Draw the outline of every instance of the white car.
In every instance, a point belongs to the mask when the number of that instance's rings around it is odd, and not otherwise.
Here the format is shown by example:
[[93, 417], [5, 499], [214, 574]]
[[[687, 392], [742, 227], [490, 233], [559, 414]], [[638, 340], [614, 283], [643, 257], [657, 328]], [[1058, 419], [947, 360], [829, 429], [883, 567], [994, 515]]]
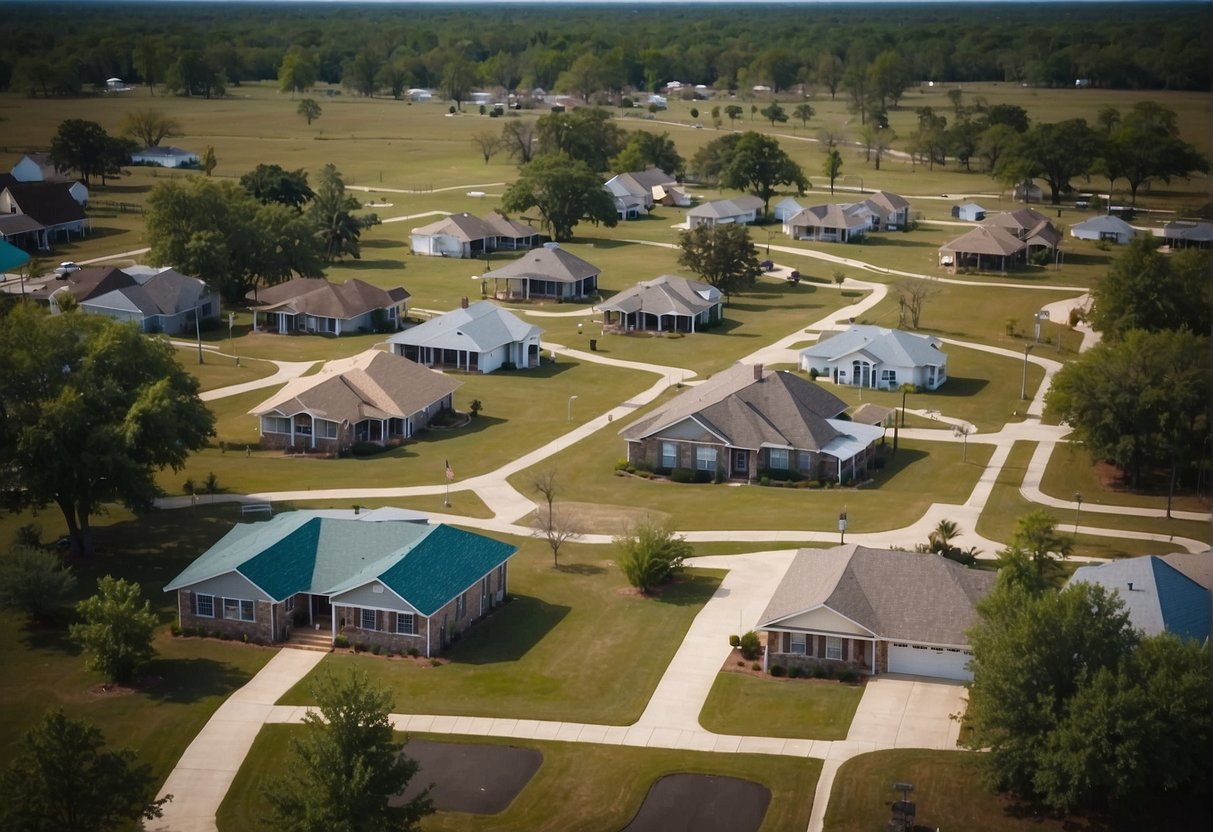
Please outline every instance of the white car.
[[66, 278], [70, 274], [80, 270], [81, 266], [74, 262], [68, 261], [61, 264], [53, 271], [57, 278], [62, 279]]

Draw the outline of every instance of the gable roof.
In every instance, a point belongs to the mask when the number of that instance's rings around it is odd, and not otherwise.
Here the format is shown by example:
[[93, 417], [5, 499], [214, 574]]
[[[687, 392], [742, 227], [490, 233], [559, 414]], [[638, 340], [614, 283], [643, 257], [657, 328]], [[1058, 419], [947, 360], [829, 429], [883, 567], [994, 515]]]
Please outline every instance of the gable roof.
[[598, 309], [628, 313], [640, 311], [655, 315], [672, 315], [694, 316], [721, 303], [721, 292], [708, 284], [675, 275], [662, 275], [654, 279], [644, 281], [615, 295], [605, 302], [598, 305]]
[[478, 352], [486, 352], [507, 344], [519, 342], [543, 334], [539, 327], [526, 323], [511, 312], [486, 301], [479, 301], [466, 308], [458, 308], [393, 335], [388, 339], [389, 343]]
[[324, 279], [296, 277], [288, 281], [247, 293], [246, 297], [257, 301], [256, 311], [280, 311], [346, 320], [356, 318], [374, 310], [388, 308], [406, 300], [411, 295], [401, 287], [385, 290], [355, 278], [349, 280], [342, 284], [336, 284]]
[[650, 436], [686, 419], [693, 418], [733, 447], [753, 449], [768, 447], [821, 450], [846, 435], [827, 420], [843, 412], [846, 403], [821, 387], [786, 371], [776, 372], [762, 369], [760, 365], [748, 365], [738, 363], [681, 394], [620, 432], [625, 439], [634, 440]]
[[412, 229], [412, 234], [423, 236], [450, 236], [463, 242], [469, 242], [494, 236], [498, 236], [495, 230], [483, 220], [467, 212], [463, 212], [448, 216], [425, 226]]
[[511, 219], [498, 211], [494, 210], [489, 213], [483, 221], [497, 236], [506, 238], [517, 239], [535, 237], [538, 233], [534, 228]]
[[688, 211], [688, 216], [716, 219], [724, 219], [738, 216], [752, 212], [762, 208], [764, 202], [757, 197], [750, 195], [744, 195], [738, 197], [707, 202]]
[[44, 226], [32, 217], [26, 214], [0, 214], [0, 236], [14, 235], [44, 230]]
[[31, 256], [22, 250], [0, 239], [0, 274], [24, 265], [29, 262]]
[[1125, 605], [1131, 625], [1149, 635], [1154, 635], [1165, 631], [1203, 643], [1210, 636], [1211, 592], [1157, 555], [1121, 559], [1077, 568], [1067, 584], [1084, 583], [1097, 584], [1118, 594]]
[[1165, 239], [1177, 239], [1195, 242], [1206, 242], [1213, 241], [1213, 223], [1203, 222], [1196, 222], [1176, 220], [1165, 224], [1163, 230]]
[[1025, 243], [1008, 231], [998, 226], [989, 226], [979, 225], [963, 235], [941, 246], [940, 251], [946, 251], [987, 255], [1010, 256], [1025, 249]]
[[1118, 235], [1127, 235], [1131, 237], [1135, 236], [1137, 232], [1131, 225], [1120, 218], [1112, 215], [1099, 215], [1072, 225], [1070, 234], [1077, 230], [1099, 233], [1114, 233]]
[[830, 203], [808, 206], [787, 221], [790, 226], [822, 227], [831, 228], [848, 228], [867, 226], [867, 216], [870, 212], [864, 204], [840, 203]]
[[866, 402], [856, 407], [851, 416], [854, 422], [866, 425], [883, 425], [895, 411], [893, 408], [884, 407], [870, 402]]
[[546, 280], [563, 283], [572, 283], [600, 274], [600, 269], [556, 244], [549, 243], [542, 247], [528, 251], [518, 258], [498, 268], [484, 273], [481, 278], [522, 278]]
[[85, 221], [86, 217], [84, 209], [70, 193], [71, 187], [75, 184], [74, 180], [59, 181], [11, 182], [5, 188], [22, 213], [27, 214], [45, 226], [51, 227]]
[[760, 619], [759, 629], [767, 629], [790, 616], [823, 606], [859, 624], [881, 638], [939, 645], [967, 645], [966, 631], [976, 620], [975, 604], [992, 589], [997, 573], [970, 569], [936, 555], [867, 548], [854, 543], [827, 549], [800, 549]]
[[331, 596], [377, 580], [428, 617], [517, 552], [517, 547], [484, 536], [443, 525], [431, 526], [400, 520], [382, 520], [368, 514], [356, 519], [335, 519], [316, 512], [298, 511], [280, 514], [265, 522], [238, 525], [165, 586], [165, 592], [183, 589], [225, 574], [238, 573], [277, 602], [301, 592]]
[[981, 224], [988, 226], [997, 226], [1019, 234], [1035, 228], [1042, 222], [1049, 222], [1047, 217], [1034, 209], [1025, 207], [1011, 212], [1002, 212], [988, 216]]
[[135, 279], [120, 269], [113, 267], [86, 267], [67, 275], [65, 280], [49, 282], [42, 287], [31, 292], [32, 296], [40, 300], [45, 299], [58, 290], [65, 288], [78, 301], [83, 302], [120, 289], [137, 286]]
[[898, 366], [939, 366], [946, 363], [947, 355], [939, 350], [940, 340], [932, 336], [918, 335], [895, 329], [889, 329], [877, 326], [856, 324], [844, 331], [822, 340], [800, 351], [800, 355], [835, 361], [860, 350], [882, 364]]
[[894, 193], [881, 190], [876, 192], [870, 196], [866, 200], [874, 203], [883, 209], [888, 213], [893, 213], [910, 207], [908, 201], [899, 195]]
[[274, 413], [286, 416], [307, 412], [328, 420], [353, 424], [367, 419], [406, 418], [441, 400], [459, 387], [461, 383], [444, 374], [429, 369], [401, 356], [375, 350], [369, 350], [350, 358], [327, 362], [318, 374], [292, 379], [279, 391], [252, 409], [250, 414], [259, 416]]

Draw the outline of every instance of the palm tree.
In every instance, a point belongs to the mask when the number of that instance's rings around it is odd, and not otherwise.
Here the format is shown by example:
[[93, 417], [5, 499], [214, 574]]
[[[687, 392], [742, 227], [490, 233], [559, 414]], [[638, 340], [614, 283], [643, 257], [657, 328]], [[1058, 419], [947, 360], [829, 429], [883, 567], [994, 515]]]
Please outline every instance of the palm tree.
[[962, 529], [953, 521], [946, 519], [941, 519], [934, 530], [928, 536], [932, 551], [942, 552], [951, 548], [951, 541], [962, 533]]

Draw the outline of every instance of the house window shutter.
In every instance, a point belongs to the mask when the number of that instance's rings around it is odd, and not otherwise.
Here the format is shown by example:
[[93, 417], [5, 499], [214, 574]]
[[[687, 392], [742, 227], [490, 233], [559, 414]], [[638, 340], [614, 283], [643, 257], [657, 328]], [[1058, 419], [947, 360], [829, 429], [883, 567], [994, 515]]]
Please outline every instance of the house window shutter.
[[190, 611], [192, 615], [197, 615], [197, 597], [196, 593], [191, 592], [187, 594], [189, 594], [190, 604]]
[[850, 639], [843, 639], [841, 647], [841, 657], [843, 661], [848, 661], [848, 656], [850, 641]]
[[785, 653], [785, 654], [790, 652], [790, 633], [784, 632], [782, 635], [782, 648], [780, 652]]
[[818, 643], [816, 655], [822, 657], [826, 655], [826, 636], [818, 636], [817, 641]]

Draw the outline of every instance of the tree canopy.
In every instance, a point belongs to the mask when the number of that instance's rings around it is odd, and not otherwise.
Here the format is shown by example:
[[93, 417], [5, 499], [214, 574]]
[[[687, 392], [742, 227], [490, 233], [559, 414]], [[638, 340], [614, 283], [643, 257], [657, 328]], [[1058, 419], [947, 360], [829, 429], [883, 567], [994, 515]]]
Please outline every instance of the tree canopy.
[[102, 733], [94, 727], [68, 718], [59, 710], [49, 712], [27, 730], [6, 771], [0, 777], [0, 827], [27, 832], [108, 832], [140, 821], [162, 817], [162, 808], [173, 796], [154, 800], [157, 779], [148, 764], [138, 764], [136, 754], [128, 749], [109, 751]]
[[[611, 160], [621, 153], [627, 140], [625, 132], [615, 123], [609, 111], [601, 108], [579, 108], [569, 113], [553, 113], [539, 117], [536, 124], [539, 152], [547, 154], [563, 154], [586, 165], [594, 172], [609, 171]], [[672, 147], [672, 143], [660, 146], [651, 143], [644, 146], [660, 153], [664, 161]]]
[[768, 212], [770, 199], [777, 193], [779, 186], [793, 186], [801, 196], [809, 187], [808, 181], [799, 165], [791, 159], [774, 138], [753, 131], [742, 134], [733, 147], [720, 176], [721, 186], [748, 191], [764, 201], [764, 214]]
[[51, 143], [50, 158], [56, 168], [66, 171], [75, 169], [87, 185], [94, 179], [99, 179], [103, 185], [107, 176], [118, 174], [121, 166], [130, 162], [131, 153], [138, 149], [130, 139], [111, 136], [96, 122], [79, 119], [68, 119], [61, 123]]
[[679, 241], [680, 249], [679, 264], [691, 270], [709, 284], [719, 289], [726, 299], [737, 293], [753, 287], [762, 271], [757, 258], [757, 251], [750, 237], [748, 228], [741, 224], [700, 225], [681, 233]]
[[1051, 204], [1060, 204], [1062, 194], [1070, 189], [1070, 181], [1092, 171], [1100, 146], [1099, 138], [1084, 119], [1077, 118], [1055, 123], [1036, 124], [1012, 142], [1001, 156], [994, 175], [1005, 182], [1017, 182], [1030, 177], [1040, 177], [1049, 185]]
[[536, 156], [522, 168], [519, 177], [505, 192], [501, 207], [508, 212], [523, 212], [533, 208], [539, 211], [542, 225], [556, 241], [570, 240], [575, 226], [583, 220], [613, 228], [619, 219], [612, 197], [602, 188], [601, 180], [586, 164], [560, 153], [544, 153]]
[[251, 171], [240, 177], [240, 185], [263, 204], [279, 203], [301, 211], [304, 205], [316, 196], [309, 185], [307, 173], [300, 168], [290, 172], [275, 164], [264, 164], [259, 164]]
[[168, 340], [144, 336], [134, 326], [116, 323], [106, 317], [78, 314], [52, 315], [24, 303], [9, 310], [0, 327], [0, 464], [9, 484], [0, 495], [13, 508], [55, 504], [65, 515], [73, 556], [92, 554], [91, 516], [106, 502], [120, 502], [133, 510], [146, 510], [158, 492], [154, 475], [163, 468], [181, 469], [191, 452], [202, 448], [213, 431], [214, 417], [198, 397], [198, 381], [179, 366]]
[[182, 126], [180, 120], [153, 108], [143, 108], [130, 111], [123, 120], [122, 132], [140, 142], [143, 147], [157, 147], [163, 139], [182, 135]]
[[1208, 333], [1213, 325], [1209, 275], [1210, 255], [1206, 250], [1188, 249], [1167, 254], [1160, 251], [1159, 241], [1154, 236], [1140, 235], [1132, 240], [1123, 255], [1113, 263], [1106, 276], [1092, 290], [1093, 305], [1090, 314], [1090, 322], [1107, 339], [1120, 340], [1133, 328], [1152, 331], [1185, 329], [1194, 333]]
[[156, 654], [151, 644], [158, 621], [150, 606], [150, 602], [142, 598], [140, 585], [107, 575], [98, 580], [98, 593], [76, 605], [81, 622], [71, 625], [70, 635], [81, 647], [86, 657], [86, 666], [103, 674], [110, 683], [126, 683], [132, 680], [137, 670]]
[[401, 806], [391, 806], [389, 800], [402, 793], [418, 771], [418, 764], [404, 754], [405, 743], [396, 741], [389, 716], [393, 702], [388, 690], [372, 687], [364, 672], [353, 671], [344, 677], [323, 673], [311, 687], [318, 708], [304, 715], [302, 736], [291, 738], [292, 760], [284, 775], [269, 782], [264, 792], [273, 812], [273, 828], [291, 832], [325, 832], [332, 830], [375, 832], [415, 832], [421, 818], [434, 812], [427, 789]]

